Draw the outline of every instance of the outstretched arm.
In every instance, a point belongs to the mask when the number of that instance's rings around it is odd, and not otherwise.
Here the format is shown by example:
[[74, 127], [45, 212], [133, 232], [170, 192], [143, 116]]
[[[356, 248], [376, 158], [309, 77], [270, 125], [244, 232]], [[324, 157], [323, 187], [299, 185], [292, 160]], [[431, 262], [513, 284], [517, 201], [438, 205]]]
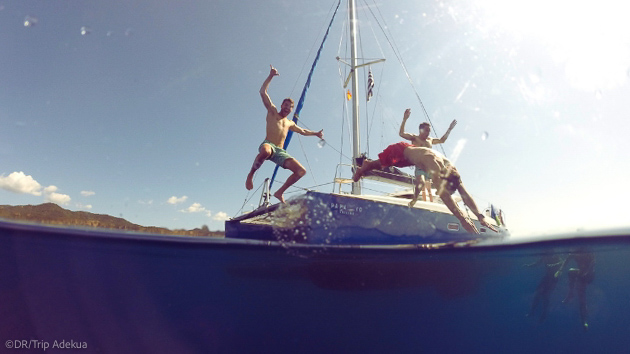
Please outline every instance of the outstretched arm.
[[260, 94], [264, 105], [267, 109], [268, 110], [272, 108], [274, 106], [267, 92], [267, 89], [273, 77], [279, 75], [277, 70], [271, 65], [270, 66], [270, 71], [269, 75], [263, 83], [263, 84], [260, 89]]
[[455, 120], [453, 120], [450, 125], [445, 134], [439, 139], [433, 139], [432, 143], [435, 144], [437, 144], [444, 143], [447, 139], [450, 134], [450, 133], [457, 123], [457, 121]]
[[306, 129], [300, 127], [295, 124], [293, 124], [289, 129], [299, 134], [306, 136], [316, 136], [320, 138], [321, 139], [323, 139], [323, 129], [317, 132]]
[[403, 119], [401, 124], [399, 133], [400, 137], [401, 137], [408, 140], [413, 141], [414, 135], [405, 132], [405, 125], [408, 118], [410, 117], [411, 111], [410, 109], [407, 109], [404, 113]]
[[473, 199], [463, 186], [463, 184], [460, 184], [457, 189], [460, 194], [465, 205], [476, 215], [478, 219], [481, 224], [495, 232], [498, 232], [496, 228], [485, 220], [485, 216], [480, 212], [476, 204]]
[[470, 218], [466, 217], [459, 207], [453, 200], [451, 195], [447, 192], [440, 193], [440, 198], [453, 214], [460, 222], [464, 229], [470, 233], [479, 234], [478, 230]]

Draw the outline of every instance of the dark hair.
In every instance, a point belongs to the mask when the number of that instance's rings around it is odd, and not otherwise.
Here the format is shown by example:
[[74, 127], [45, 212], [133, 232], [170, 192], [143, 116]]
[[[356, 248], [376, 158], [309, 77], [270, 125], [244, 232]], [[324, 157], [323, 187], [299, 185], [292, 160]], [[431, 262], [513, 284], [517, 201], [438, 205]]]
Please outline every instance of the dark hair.
[[430, 124], [428, 122], [424, 122], [419, 125], [419, 129], [423, 129], [423, 126], [425, 126], [429, 128], [430, 128]]
[[285, 104], [283, 103], [287, 101], [291, 102], [291, 104], [293, 107], [294, 103], [293, 99], [289, 98], [285, 98], [282, 103]]
[[447, 168], [440, 172], [440, 177], [443, 181], [441, 182], [445, 184], [445, 188], [451, 195], [455, 192], [461, 183], [461, 176], [455, 168]]

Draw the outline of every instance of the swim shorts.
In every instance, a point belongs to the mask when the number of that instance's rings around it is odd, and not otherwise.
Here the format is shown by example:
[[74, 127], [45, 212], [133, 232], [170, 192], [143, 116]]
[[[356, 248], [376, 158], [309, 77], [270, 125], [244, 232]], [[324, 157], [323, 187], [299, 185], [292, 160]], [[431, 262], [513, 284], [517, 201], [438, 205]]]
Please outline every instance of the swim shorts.
[[281, 167], [283, 167], [284, 162], [288, 159], [294, 158], [290, 155], [283, 149], [277, 146], [271, 142], [267, 140], [264, 140], [261, 144], [259, 148], [259, 150], [262, 145], [267, 144], [271, 146], [272, 154], [268, 159], [269, 160], [275, 163]]
[[432, 176], [427, 172], [417, 167], [416, 166], [415, 173], [415, 177], [417, 178], [421, 176], [424, 176], [426, 181], [432, 178]]
[[409, 143], [404, 142], [400, 142], [388, 146], [383, 152], [378, 155], [382, 167], [387, 167], [391, 166], [400, 167], [406, 167], [414, 165], [406, 159], [404, 155], [404, 150], [408, 147], [413, 145]]

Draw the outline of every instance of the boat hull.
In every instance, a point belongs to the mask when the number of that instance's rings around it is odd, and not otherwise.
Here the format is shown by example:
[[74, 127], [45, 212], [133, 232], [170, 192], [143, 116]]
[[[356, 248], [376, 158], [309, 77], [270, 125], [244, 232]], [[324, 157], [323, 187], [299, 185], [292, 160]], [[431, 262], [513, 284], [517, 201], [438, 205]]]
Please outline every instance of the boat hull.
[[253, 223], [246, 217], [226, 221], [226, 237], [315, 244], [382, 245], [407, 244], [443, 244], [474, 241], [492, 238], [502, 238], [508, 236], [508, 231], [501, 226], [497, 234], [474, 221], [481, 233], [477, 235], [466, 232], [455, 217], [441, 204], [420, 202], [418, 207], [411, 208], [407, 206], [408, 200], [402, 198], [370, 197], [308, 191], [305, 196], [291, 201], [285, 205], [278, 207], [266, 214], [259, 211]]

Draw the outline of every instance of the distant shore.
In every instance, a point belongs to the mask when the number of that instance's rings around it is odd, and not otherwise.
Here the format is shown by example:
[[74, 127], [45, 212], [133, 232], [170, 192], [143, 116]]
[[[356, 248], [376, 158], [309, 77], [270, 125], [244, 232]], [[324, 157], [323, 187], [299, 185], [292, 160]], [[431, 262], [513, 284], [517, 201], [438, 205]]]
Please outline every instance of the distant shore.
[[38, 205], [22, 205], [18, 206], [0, 205], [0, 218], [4, 219], [60, 226], [68, 226], [89, 227], [156, 234], [209, 237], [225, 237], [225, 231], [210, 231], [206, 225], [190, 230], [171, 230], [166, 228], [151, 226], [143, 226], [131, 223], [125, 219], [104, 214], [98, 214], [82, 211], [72, 211], [65, 209], [54, 203], [46, 203]]

